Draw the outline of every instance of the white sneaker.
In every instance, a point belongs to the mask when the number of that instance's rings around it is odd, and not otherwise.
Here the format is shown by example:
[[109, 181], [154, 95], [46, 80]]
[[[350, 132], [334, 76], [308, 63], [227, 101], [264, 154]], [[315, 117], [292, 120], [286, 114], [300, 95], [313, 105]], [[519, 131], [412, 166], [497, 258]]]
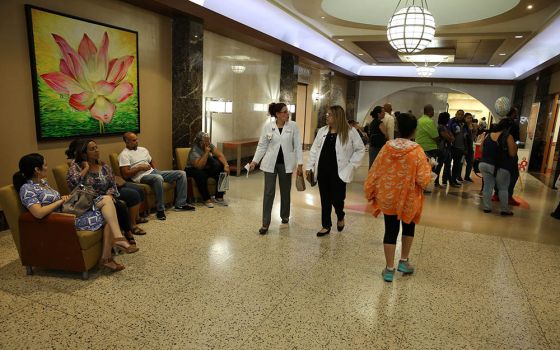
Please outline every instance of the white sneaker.
[[226, 200], [222, 198], [223, 199], [217, 199], [213, 197], [212, 200], [215, 201], [213, 202], [222, 206], [228, 206], [228, 202]]
[[208, 208], [214, 208], [214, 206], [212, 202], [204, 202], [204, 205]]

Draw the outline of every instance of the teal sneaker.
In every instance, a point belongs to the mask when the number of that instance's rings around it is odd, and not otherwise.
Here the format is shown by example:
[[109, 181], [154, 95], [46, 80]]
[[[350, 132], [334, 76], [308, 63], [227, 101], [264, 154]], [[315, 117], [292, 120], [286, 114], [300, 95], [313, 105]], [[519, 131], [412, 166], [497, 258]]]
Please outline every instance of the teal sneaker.
[[395, 271], [394, 269], [392, 270], [390, 270], [386, 268], [384, 268], [382, 272], [382, 274], [384, 281], [388, 282], [392, 282]]
[[410, 274], [414, 273], [414, 267], [410, 264], [408, 260], [405, 261], [401, 260], [400, 259], [397, 270], [400, 272], [402, 272], [404, 274]]

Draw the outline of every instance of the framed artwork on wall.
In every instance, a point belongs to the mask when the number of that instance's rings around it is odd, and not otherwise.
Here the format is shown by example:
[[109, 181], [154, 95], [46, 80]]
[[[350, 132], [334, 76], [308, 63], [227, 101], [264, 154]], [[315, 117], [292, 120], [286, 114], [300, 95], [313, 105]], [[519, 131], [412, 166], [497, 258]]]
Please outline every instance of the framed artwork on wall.
[[48, 140], [87, 136], [97, 136], [121, 134], [126, 131], [140, 132], [140, 118], [138, 64], [138, 32], [63, 14], [33, 6], [25, 5], [26, 10], [37, 134], [37, 140]]

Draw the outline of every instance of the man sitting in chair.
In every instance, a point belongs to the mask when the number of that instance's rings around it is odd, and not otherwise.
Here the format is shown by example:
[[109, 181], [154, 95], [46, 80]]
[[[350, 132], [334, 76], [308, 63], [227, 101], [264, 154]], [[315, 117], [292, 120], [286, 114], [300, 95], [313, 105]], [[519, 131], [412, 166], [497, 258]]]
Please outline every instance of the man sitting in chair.
[[[229, 173], [229, 166], [225, 157], [221, 151], [211, 144], [209, 136], [207, 133], [200, 131], [195, 137], [192, 148], [188, 156], [186, 171], [187, 175], [193, 178], [197, 186], [206, 207], [213, 208], [214, 206], [208, 190], [208, 178], [214, 178], [218, 186], [219, 176], [221, 172]], [[227, 207], [228, 203], [223, 198], [225, 192], [216, 192], [214, 202]]]
[[119, 165], [121, 173], [123, 177], [132, 179], [134, 182], [147, 184], [151, 186], [155, 194], [156, 202], [157, 218], [160, 220], [166, 220], [164, 200], [163, 182], [176, 182], [175, 210], [180, 211], [191, 211], [196, 209], [186, 203], [187, 197], [187, 181], [185, 172], [181, 170], [157, 170], [147, 148], [142, 147], [138, 147], [138, 140], [137, 135], [131, 132], [126, 132], [123, 137], [126, 147], [119, 155]]

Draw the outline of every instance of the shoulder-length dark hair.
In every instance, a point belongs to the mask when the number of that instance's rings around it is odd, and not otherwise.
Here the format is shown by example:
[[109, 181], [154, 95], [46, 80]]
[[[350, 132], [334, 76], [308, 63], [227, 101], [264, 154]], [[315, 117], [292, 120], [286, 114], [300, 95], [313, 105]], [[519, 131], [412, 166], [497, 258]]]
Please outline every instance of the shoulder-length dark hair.
[[81, 164], [82, 162], [87, 161], [87, 148], [89, 143], [92, 142], [96, 142], [92, 139], [81, 139], [76, 142], [75, 149], [75, 157], [74, 159], [77, 164]]
[[35, 169], [37, 168], [42, 169], [44, 165], [44, 157], [40, 154], [36, 153], [32, 153], [24, 156], [19, 160], [19, 171], [13, 174], [12, 180], [14, 186], [18, 192], [23, 185], [35, 175]]
[[370, 116], [374, 119], [379, 119], [379, 115], [382, 113], [383, 109], [383, 107], [381, 106], [377, 106], [371, 111]]

